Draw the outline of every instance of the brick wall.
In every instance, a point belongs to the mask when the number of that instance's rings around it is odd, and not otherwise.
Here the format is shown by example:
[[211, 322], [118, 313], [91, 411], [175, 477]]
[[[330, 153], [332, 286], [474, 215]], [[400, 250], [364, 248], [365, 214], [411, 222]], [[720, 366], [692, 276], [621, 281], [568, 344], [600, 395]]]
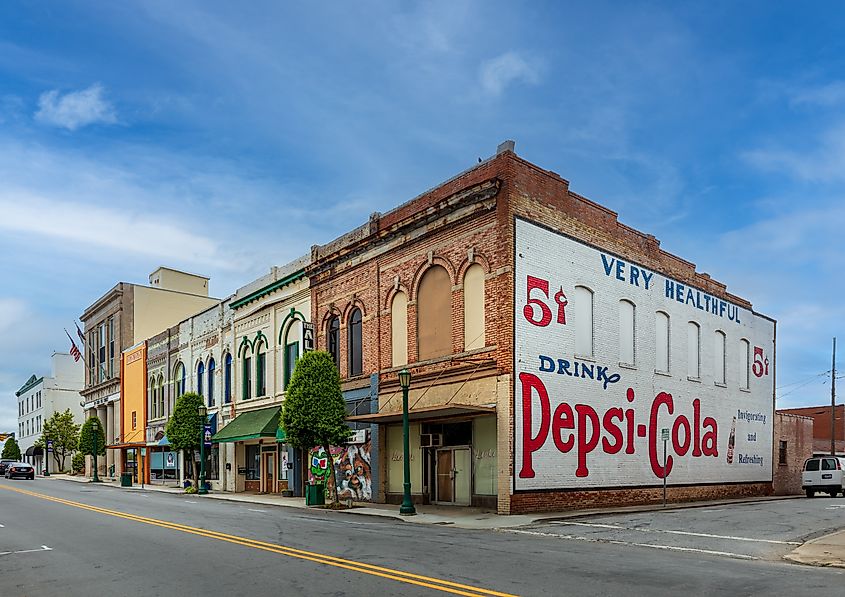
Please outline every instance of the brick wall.
[[[778, 410], [775, 414], [775, 430], [773, 450], [773, 492], [778, 495], [802, 494], [801, 483], [801, 474], [804, 461], [813, 454], [813, 418], [785, 413]], [[781, 442], [786, 442], [785, 462], [781, 462], [779, 457]]]
[[[831, 424], [831, 405], [818, 406], [784, 409], [777, 411], [787, 414], [810, 417], [812, 421], [813, 452], [821, 454], [830, 454]], [[845, 405], [835, 405], [835, 419], [836, 423], [835, 434], [835, 449], [837, 454], [845, 454]]]

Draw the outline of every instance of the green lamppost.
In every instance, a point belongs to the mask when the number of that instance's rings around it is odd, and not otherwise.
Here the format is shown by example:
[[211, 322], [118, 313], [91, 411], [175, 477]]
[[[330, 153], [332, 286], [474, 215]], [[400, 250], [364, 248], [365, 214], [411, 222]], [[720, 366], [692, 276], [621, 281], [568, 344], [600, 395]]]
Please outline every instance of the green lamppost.
[[98, 469], [97, 456], [99, 447], [98, 446], [98, 437], [100, 426], [99, 418], [95, 415], [92, 420], [91, 428], [93, 436], [93, 475], [92, 482], [100, 482], [98, 475]]
[[199, 487], [197, 493], [201, 495], [207, 494], [207, 490], [205, 486], [205, 435], [207, 420], [207, 408], [201, 404], [198, 410], [201, 419], [200, 432], [200, 472]]
[[45, 465], [44, 474], [45, 478], [50, 476], [49, 469], [49, 457], [52, 450], [52, 441], [46, 436], [44, 436], [44, 449], [43, 447]]
[[400, 507], [400, 515], [415, 515], [416, 511], [411, 499], [410, 462], [409, 429], [408, 396], [411, 378], [411, 373], [407, 368], [403, 368], [398, 375], [399, 381], [403, 394], [403, 462], [404, 466], [403, 501]]

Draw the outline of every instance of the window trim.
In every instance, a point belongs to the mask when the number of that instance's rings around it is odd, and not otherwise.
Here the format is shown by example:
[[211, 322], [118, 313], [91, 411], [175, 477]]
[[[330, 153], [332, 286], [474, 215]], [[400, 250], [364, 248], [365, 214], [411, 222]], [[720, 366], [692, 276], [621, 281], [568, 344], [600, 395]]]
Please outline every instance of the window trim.
[[[349, 312], [347, 327], [347, 377], [354, 377], [363, 374], [363, 315], [360, 308], [355, 307]], [[358, 361], [356, 364], [356, 348], [357, 352]], [[356, 344], [356, 333], [357, 335], [357, 347]]]

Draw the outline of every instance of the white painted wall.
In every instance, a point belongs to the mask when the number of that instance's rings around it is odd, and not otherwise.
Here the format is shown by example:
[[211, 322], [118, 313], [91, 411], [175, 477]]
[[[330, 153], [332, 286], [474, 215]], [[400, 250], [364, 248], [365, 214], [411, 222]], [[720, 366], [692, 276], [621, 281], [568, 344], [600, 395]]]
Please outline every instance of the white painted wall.
[[[515, 313], [515, 439], [514, 490], [661, 485], [662, 481], [663, 447], [660, 429], [670, 429], [668, 484], [693, 484], [770, 481], [773, 425], [774, 322], [735, 305], [716, 300], [714, 314], [711, 297], [684, 284], [681, 301], [666, 296], [667, 283], [676, 292], [678, 281], [522, 220], [516, 220]], [[634, 363], [625, 363], [631, 355], [620, 356], [620, 317], [628, 318], [622, 299], [635, 304]], [[666, 349], [656, 346], [660, 334], [658, 310], [669, 315], [668, 373], [660, 373]], [[726, 335], [726, 384], [720, 384], [721, 366], [717, 364], [717, 329]], [[740, 349], [743, 338], [750, 342], [750, 389], [740, 389], [745, 384]], [[592, 290], [593, 321], [591, 331], [585, 292], [575, 290], [579, 285]], [[699, 357], [690, 353], [696, 345], [689, 321], [700, 325]], [[547, 288], [539, 281], [528, 297], [528, 276], [548, 282]], [[698, 362], [700, 374], [691, 376], [688, 370]], [[753, 365], [755, 346], [763, 353]], [[735, 446], [729, 451], [728, 442], [733, 430]], [[542, 392], [549, 394], [544, 410]]]

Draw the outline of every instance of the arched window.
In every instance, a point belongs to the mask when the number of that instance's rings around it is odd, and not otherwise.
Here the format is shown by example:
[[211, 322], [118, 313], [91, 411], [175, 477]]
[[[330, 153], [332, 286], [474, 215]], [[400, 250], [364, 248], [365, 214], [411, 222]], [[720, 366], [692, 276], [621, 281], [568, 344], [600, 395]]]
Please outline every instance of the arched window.
[[750, 343], [745, 339], [741, 339], [739, 355], [740, 359], [739, 364], [739, 373], [740, 389], [750, 389], [750, 364], [751, 360], [750, 355]]
[[227, 353], [224, 362], [224, 392], [223, 401], [225, 405], [231, 403], [232, 391], [231, 383], [232, 381], [232, 357], [230, 353]]
[[348, 376], [350, 377], [362, 374], [362, 314], [360, 309], [354, 308], [350, 314], [347, 330], [348, 346]]
[[165, 407], [166, 395], [166, 390], [165, 383], [163, 375], [159, 374], [157, 383], [158, 389], [158, 417], [166, 417]]
[[334, 316], [328, 321], [327, 328], [327, 345], [328, 351], [332, 357], [338, 370], [340, 365], [340, 326], [339, 317]]
[[154, 419], [158, 418], [158, 412], [157, 414], [158, 404], [158, 396], [156, 382], [154, 377], [149, 379], [148, 393], [150, 400], [149, 399], [150, 406], [151, 418]]
[[252, 357], [246, 356], [246, 352], [244, 352], [242, 371], [242, 377], [243, 381], [242, 388], [242, 399], [245, 400], [252, 398]]
[[419, 360], [425, 360], [447, 355], [452, 353], [452, 297], [451, 282], [449, 274], [445, 268], [435, 264], [427, 270], [420, 281], [417, 297], [417, 328]]
[[589, 288], [582, 286], [576, 286], [574, 290], [573, 299], [574, 322], [575, 332], [575, 355], [589, 357], [593, 357], [593, 342], [594, 324], [593, 313], [594, 309], [593, 302], [593, 293]]
[[208, 389], [208, 406], [215, 406], [214, 388], [215, 364], [214, 358], [210, 358], [209, 360], [207, 376], [208, 376], [208, 381], [207, 385]]
[[186, 371], [183, 363], [179, 362], [174, 369], [173, 386], [174, 384], [174, 400], [185, 393]]
[[197, 392], [200, 396], [204, 396], [203, 387], [203, 380], [205, 369], [204, 365], [202, 361], [200, 361], [197, 366]]
[[483, 267], [477, 264], [473, 264], [467, 270], [464, 276], [463, 288], [464, 308], [464, 351], [479, 348], [485, 347], [485, 310], [484, 299], [485, 287], [484, 271]]
[[395, 294], [391, 303], [391, 342], [392, 358], [391, 365], [395, 367], [407, 364], [408, 360], [407, 339], [407, 295], [400, 291]]
[[670, 373], [670, 320], [669, 315], [659, 310], [656, 314], [656, 321], [655, 330], [656, 334], [655, 355], [655, 371], [663, 373]]
[[266, 395], [266, 343], [259, 341], [255, 347], [256, 353], [256, 397], [261, 397]]
[[714, 380], [716, 384], [724, 385], [726, 382], [726, 336], [724, 332], [717, 330], [714, 336], [715, 344]]
[[696, 322], [690, 321], [688, 324], [688, 346], [687, 350], [688, 362], [688, 377], [694, 379], [699, 379], [701, 375], [700, 368], [700, 327]]
[[635, 306], [631, 301], [625, 300], [621, 300], [619, 304], [619, 359], [621, 364], [635, 365], [636, 351], [635, 352], [636, 336]]

